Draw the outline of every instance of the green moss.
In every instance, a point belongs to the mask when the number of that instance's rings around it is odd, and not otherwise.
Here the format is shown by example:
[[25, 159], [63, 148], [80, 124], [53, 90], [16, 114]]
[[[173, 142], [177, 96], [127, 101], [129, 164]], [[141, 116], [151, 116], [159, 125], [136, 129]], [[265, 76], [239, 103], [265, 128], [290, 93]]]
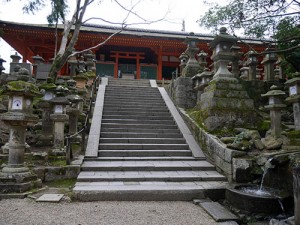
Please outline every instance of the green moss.
[[37, 86], [34, 84], [28, 82], [20, 81], [10, 81], [5, 87], [5, 91], [10, 92], [20, 92], [27, 93], [33, 95], [39, 95], [41, 94]]
[[84, 73], [85, 76], [91, 78], [92, 77], [96, 77], [95, 73], [92, 71], [88, 71]]
[[256, 129], [260, 132], [265, 132], [269, 130], [271, 125], [271, 122], [267, 120], [264, 120], [259, 123], [258, 124], [258, 129]]
[[293, 139], [299, 139], [300, 137], [300, 130], [293, 130], [295, 131], [291, 131], [287, 133], [288, 138]]
[[41, 89], [48, 90], [52, 90], [56, 89], [57, 86], [53, 83], [44, 83], [42, 84], [41, 84], [39, 88]]
[[49, 182], [46, 182], [46, 185], [50, 187], [61, 188], [66, 188], [73, 187], [75, 184], [76, 180], [75, 178], [73, 179], [65, 179], [57, 180]]
[[54, 160], [52, 161], [51, 159], [50, 164], [53, 166], [66, 166], [66, 160], [64, 159], [57, 159], [59, 160]]

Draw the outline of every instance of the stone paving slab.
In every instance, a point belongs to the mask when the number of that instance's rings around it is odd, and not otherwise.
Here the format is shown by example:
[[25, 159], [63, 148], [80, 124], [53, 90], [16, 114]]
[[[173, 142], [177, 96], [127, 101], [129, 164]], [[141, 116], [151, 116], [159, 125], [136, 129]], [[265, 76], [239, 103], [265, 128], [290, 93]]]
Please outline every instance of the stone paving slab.
[[203, 202], [198, 204], [209, 214], [213, 217], [215, 221], [219, 222], [226, 221], [234, 221], [238, 220], [238, 217], [236, 216], [223, 206], [217, 202]]
[[58, 202], [62, 199], [64, 195], [62, 194], [45, 194], [43, 195], [37, 199], [36, 198], [36, 202]]

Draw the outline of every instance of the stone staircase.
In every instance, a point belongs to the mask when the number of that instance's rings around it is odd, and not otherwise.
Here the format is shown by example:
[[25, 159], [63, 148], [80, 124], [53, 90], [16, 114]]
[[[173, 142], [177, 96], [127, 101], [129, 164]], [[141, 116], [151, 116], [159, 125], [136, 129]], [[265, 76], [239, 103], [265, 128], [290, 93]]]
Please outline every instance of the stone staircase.
[[[105, 95], [101, 97], [104, 104], [99, 104], [102, 109], [98, 109], [96, 101], [94, 116], [97, 110], [100, 110], [101, 127], [94, 129], [100, 129], [99, 136], [95, 137], [90, 135], [86, 157], [82, 165], [82, 170], [79, 175], [73, 191], [76, 198], [83, 201], [100, 200], [188, 200], [205, 197], [209, 190], [223, 190], [227, 178], [217, 172], [212, 164], [206, 161], [203, 154], [190, 133], [172, 102], [171, 102], [163, 88], [151, 87], [149, 80], [130, 80], [123, 79], [115, 80], [108, 80], [108, 85], [99, 85]], [[102, 100], [98, 91], [97, 101]], [[90, 150], [96, 146], [97, 150]], [[99, 122], [100, 118], [94, 120]]]

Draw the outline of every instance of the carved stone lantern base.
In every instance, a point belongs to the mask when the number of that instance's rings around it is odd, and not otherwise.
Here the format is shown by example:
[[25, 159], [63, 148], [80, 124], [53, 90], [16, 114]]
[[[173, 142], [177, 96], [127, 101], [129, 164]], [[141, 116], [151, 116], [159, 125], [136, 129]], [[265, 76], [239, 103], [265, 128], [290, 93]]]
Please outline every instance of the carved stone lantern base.
[[0, 171], [0, 193], [20, 193], [28, 191], [34, 188], [38, 188], [42, 187], [42, 180], [38, 179], [36, 175], [32, 174], [27, 167], [22, 167], [14, 168], [4, 167], [2, 171], [1, 173]]
[[252, 99], [250, 99], [247, 93], [243, 88], [241, 84], [237, 83], [234, 78], [231, 83], [229, 79], [221, 80], [212, 80], [204, 90], [204, 92], [201, 96], [200, 107], [201, 116], [204, 124], [208, 131], [214, 131], [219, 130], [225, 127], [229, 129], [236, 127], [246, 127], [250, 128], [255, 126], [257, 119], [254, 109], [254, 104]]

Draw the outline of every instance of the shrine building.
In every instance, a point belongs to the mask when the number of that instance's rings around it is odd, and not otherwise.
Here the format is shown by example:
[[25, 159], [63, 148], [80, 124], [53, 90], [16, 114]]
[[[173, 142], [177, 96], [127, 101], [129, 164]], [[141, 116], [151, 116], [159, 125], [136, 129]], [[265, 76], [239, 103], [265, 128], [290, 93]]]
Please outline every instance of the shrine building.
[[[96, 57], [96, 74], [102, 76], [112, 76], [116, 78], [120, 72], [125, 76], [127, 76], [138, 79], [155, 79], [159, 80], [172, 78], [172, 73], [178, 69], [180, 63], [179, 56], [186, 50], [187, 46], [184, 42], [189, 33], [185, 32], [154, 30], [131, 28], [126, 28], [119, 34], [113, 37], [105, 44], [97, 48], [92, 50]], [[47, 62], [54, 57], [55, 41], [55, 28], [46, 24], [32, 24], [18, 23], [6, 21], [0, 21], [0, 34], [2, 38], [18, 52], [22, 55], [23, 62], [33, 62], [32, 56], [40, 55]], [[116, 32], [120, 28], [110, 26], [86, 24], [88, 25], [82, 25], [77, 43], [75, 47], [76, 51], [81, 51], [96, 45], [105, 40], [112, 34]], [[254, 49], [258, 52], [264, 51], [266, 47], [266, 43], [255, 39], [244, 39], [237, 43], [243, 53], [247, 52]], [[201, 34], [195, 33], [194, 35], [198, 40], [197, 47], [207, 53], [210, 57], [212, 53], [208, 45], [213, 39], [214, 35]], [[66, 64], [59, 74], [67, 76], [70, 72]], [[61, 24], [58, 28], [58, 40], [61, 40], [63, 29]], [[208, 65], [212, 63], [211, 58], [207, 58]]]

